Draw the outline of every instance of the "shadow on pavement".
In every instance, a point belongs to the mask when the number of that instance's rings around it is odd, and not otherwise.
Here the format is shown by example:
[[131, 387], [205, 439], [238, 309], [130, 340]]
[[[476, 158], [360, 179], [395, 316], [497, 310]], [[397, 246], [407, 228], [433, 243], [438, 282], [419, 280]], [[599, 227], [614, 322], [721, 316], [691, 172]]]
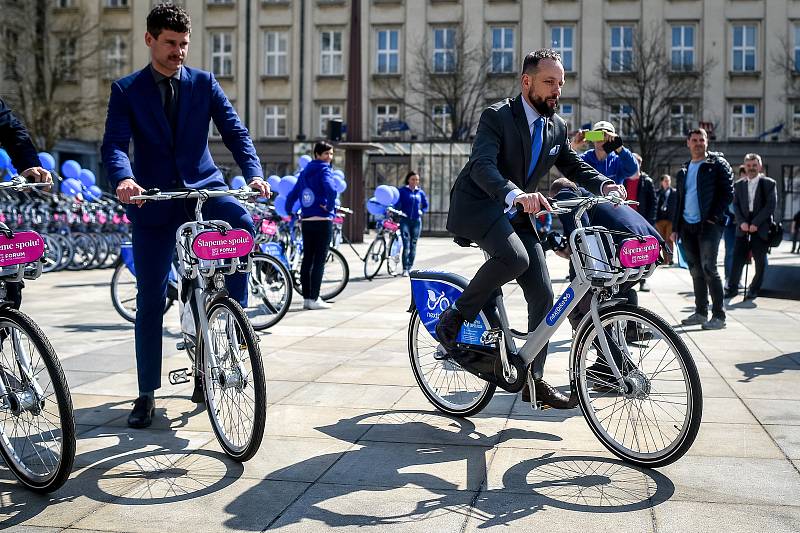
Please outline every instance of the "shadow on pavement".
[[794, 353], [783, 354], [767, 360], [755, 362], [739, 363], [734, 366], [744, 374], [744, 378], [739, 380], [741, 382], [749, 382], [757, 377], [769, 375], [778, 375], [788, 370], [792, 370], [796, 371], [800, 370], [800, 352], [792, 352]]
[[[478, 528], [509, 524], [549, 507], [589, 512], [616, 513], [648, 508], [668, 500], [674, 492], [674, 486], [668, 478], [655, 471], [638, 469], [617, 460], [581, 455], [559, 456], [552, 452], [517, 449], [521, 455], [535, 455], [532, 459], [523, 458], [502, 475], [502, 488], [486, 488], [489, 469], [488, 459], [494, 446], [512, 439], [559, 441], [559, 436], [520, 429], [503, 429], [494, 434], [482, 434], [470, 420], [417, 411], [383, 411], [342, 419], [335, 424], [315, 428], [326, 435], [358, 445], [349, 451], [315, 457], [265, 475], [268, 480], [289, 480], [321, 463], [333, 463], [308, 488], [268, 524], [254, 523], [249, 519], [254, 498], [265, 490], [258, 486], [249, 489], [224, 509], [231, 517], [224, 524], [227, 528], [255, 531], [304, 522], [306, 526], [315, 521], [330, 527], [383, 525], [409, 523], [442, 515], [455, 513], [479, 522]], [[373, 509], [384, 508], [380, 502], [369, 506], [369, 495], [400, 488], [420, 488], [436, 496], [409, 504], [411, 509], [398, 512], [404, 506], [392, 504], [386, 514], [377, 515]], [[452, 468], [462, 468], [466, 461], [466, 481], [460, 484], [420, 470], [420, 466], [453, 464]], [[361, 492], [364, 505], [357, 513], [333, 511], [341, 497]]]

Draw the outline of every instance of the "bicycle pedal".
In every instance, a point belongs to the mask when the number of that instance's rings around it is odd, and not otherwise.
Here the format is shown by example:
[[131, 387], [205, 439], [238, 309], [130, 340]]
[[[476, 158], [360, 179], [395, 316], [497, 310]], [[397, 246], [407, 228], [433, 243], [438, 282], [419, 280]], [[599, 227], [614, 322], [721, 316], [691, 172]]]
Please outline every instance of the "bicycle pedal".
[[190, 376], [191, 376], [191, 372], [189, 368], [183, 368], [170, 371], [168, 377], [169, 382], [171, 385], [175, 385], [187, 383], [191, 381]]

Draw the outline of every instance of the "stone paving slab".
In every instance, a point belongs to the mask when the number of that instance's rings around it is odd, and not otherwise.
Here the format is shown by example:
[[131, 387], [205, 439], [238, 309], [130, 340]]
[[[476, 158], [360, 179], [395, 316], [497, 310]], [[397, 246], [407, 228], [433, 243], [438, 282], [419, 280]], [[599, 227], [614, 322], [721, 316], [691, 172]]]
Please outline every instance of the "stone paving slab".
[[[254, 458], [242, 465], [222, 455], [205, 411], [190, 401], [191, 385], [165, 386], [157, 392], [156, 422], [147, 430], [128, 430], [125, 419], [137, 390], [131, 326], [115, 313], [107, 296], [111, 271], [67, 272], [46, 275], [26, 287], [24, 310], [42, 325], [63, 363], [71, 387], [79, 435], [76, 468], [66, 486], [50, 496], [38, 496], [21, 489], [0, 461], [0, 527], [22, 532], [85, 531], [154, 531], [173, 523], [188, 531], [365, 531], [614, 531], [800, 531], [800, 386], [800, 309], [797, 302], [764, 298], [728, 305], [728, 329], [713, 332], [677, 327], [697, 362], [704, 394], [704, 418], [698, 438], [686, 457], [659, 470], [642, 470], [618, 461], [592, 434], [580, 411], [532, 411], [517, 395], [498, 391], [482, 412], [468, 419], [454, 419], [435, 411], [415, 383], [407, 354], [408, 279], [381, 276], [371, 283], [359, 279], [361, 267], [352, 251], [345, 248], [354, 278], [330, 311], [303, 312], [298, 295], [284, 321], [260, 336], [268, 383], [268, 416], [264, 442]], [[694, 308], [688, 271], [661, 267], [650, 281], [651, 293], [640, 293], [640, 302], [676, 326]], [[418, 264], [471, 276], [483, 260], [479, 251], [455, 247], [448, 239], [422, 239]], [[552, 384], [566, 387], [571, 333], [565, 326], [554, 337], [544, 374]], [[174, 348], [180, 333], [175, 309], [165, 315], [163, 376], [189, 361]], [[504, 291], [513, 328], [525, 328], [525, 301], [514, 281]], [[565, 289], [566, 261], [547, 255], [556, 294]], [[770, 257], [800, 266], [800, 260], [780, 249]]]

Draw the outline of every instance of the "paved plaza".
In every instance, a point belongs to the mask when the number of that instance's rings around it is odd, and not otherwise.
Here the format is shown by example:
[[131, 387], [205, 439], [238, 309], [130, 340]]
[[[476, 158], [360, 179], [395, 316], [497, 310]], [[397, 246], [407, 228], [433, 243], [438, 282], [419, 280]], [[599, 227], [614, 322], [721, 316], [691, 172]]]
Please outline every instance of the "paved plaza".
[[[579, 410], [535, 412], [517, 396], [499, 391], [484, 412], [466, 420], [439, 415], [417, 389], [407, 356], [409, 281], [401, 277], [363, 281], [362, 263], [347, 249], [352, 281], [331, 310], [302, 312], [298, 295], [287, 318], [260, 337], [267, 375], [269, 403], [265, 438], [258, 454], [243, 466], [227, 459], [217, 444], [206, 413], [190, 401], [191, 385], [171, 386], [165, 381], [168, 370], [187, 366], [189, 360], [175, 349], [178, 331], [177, 309], [167, 313], [164, 340], [164, 387], [157, 392], [156, 420], [149, 430], [130, 430], [125, 419], [137, 392], [132, 327], [117, 315], [109, 299], [110, 270], [54, 273], [28, 283], [23, 307], [45, 330], [60, 357], [71, 388], [79, 433], [75, 470], [65, 486], [47, 498], [23, 490], [0, 462], [0, 527], [22, 532], [89, 531], [218, 531], [222, 530], [464, 532], [488, 530], [566, 532], [586, 531], [675, 532], [698, 531], [800, 532], [800, 302], [765, 298], [729, 306], [728, 327], [723, 331], [680, 330], [699, 366], [704, 396], [703, 422], [696, 443], [680, 461], [659, 470], [639, 470], [616, 460], [593, 436]], [[676, 324], [692, 310], [691, 281], [687, 270], [661, 267], [649, 281], [653, 291], [640, 294], [640, 303]], [[419, 243], [418, 268], [438, 267], [471, 276], [483, 258], [477, 250], [458, 248], [447, 239], [426, 238]], [[563, 326], [552, 344], [545, 375], [552, 384], [565, 385], [571, 330]], [[520, 289], [511, 283], [505, 291], [513, 325], [521, 330], [526, 318]], [[564, 288], [567, 262], [550, 254], [548, 259], [556, 293]], [[786, 243], [769, 258], [772, 265], [800, 265]]]

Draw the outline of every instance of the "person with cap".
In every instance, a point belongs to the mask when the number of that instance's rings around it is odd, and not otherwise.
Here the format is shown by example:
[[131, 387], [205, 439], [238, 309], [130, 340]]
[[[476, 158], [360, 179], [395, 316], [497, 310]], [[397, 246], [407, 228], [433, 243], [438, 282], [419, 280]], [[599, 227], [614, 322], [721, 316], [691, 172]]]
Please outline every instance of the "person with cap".
[[[594, 148], [586, 151], [580, 155], [581, 159], [603, 175], [611, 179], [617, 184], [623, 184], [625, 179], [639, 173], [639, 166], [630, 150], [624, 146], [621, 136], [617, 135], [613, 124], [607, 121], [597, 121], [591, 131], [605, 133], [602, 141], [593, 141]], [[579, 130], [571, 140], [572, 149], [577, 149], [586, 143], [585, 137], [587, 130]]]

